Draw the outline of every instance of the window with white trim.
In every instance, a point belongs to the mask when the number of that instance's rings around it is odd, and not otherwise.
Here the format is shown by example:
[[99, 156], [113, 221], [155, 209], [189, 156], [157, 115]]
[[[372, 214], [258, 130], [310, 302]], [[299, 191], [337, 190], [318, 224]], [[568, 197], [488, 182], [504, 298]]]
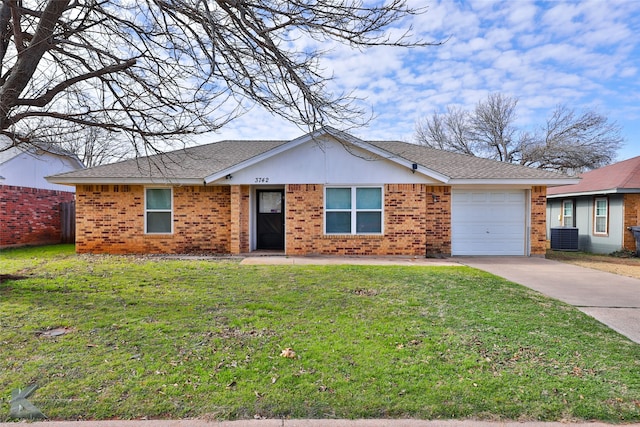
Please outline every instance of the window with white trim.
[[608, 234], [608, 198], [596, 198], [594, 202], [594, 234]]
[[382, 187], [326, 187], [325, 192], [325, 234], [382, 234], [383, 213]]
[[173, 232], [172, 227], [172, 188], [145, 188], [145, 233], [150, 234], [169, 234]]
[[574, 204], [573, 200], [564, 200], [562, 203], [562, 226], [567, 227], [575, 227], [574, 216]]

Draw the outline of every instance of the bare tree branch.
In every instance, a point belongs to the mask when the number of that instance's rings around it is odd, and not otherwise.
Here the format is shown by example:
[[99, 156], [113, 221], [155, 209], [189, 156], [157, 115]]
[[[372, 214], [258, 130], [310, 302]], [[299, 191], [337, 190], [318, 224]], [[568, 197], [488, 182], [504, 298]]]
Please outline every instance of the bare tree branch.
[[[38, 135], [38, 124], [45, 118], [67, 123], [72, 127], [93, 127], [127, 133], [129, 138], [152, 146], [181, 139], [185, 135], [219, 129], [255, 103], [301, 126], [315, 127], [324, 123], [360, 124], [368, 119], [349, 93], [332, 93], [327, 88], [332, 76], [325, 75], [320, 62], [326, 42], [338, 42], [360, 50], [375, 46], [422, 47], [441, 44], [414, 39], [411, 28], [398, 33], [396, 27], [406, 18], [426, 10], [407, 6], [407, 0], [388, 0], [379, 6], [371, 6], [359, 0], [294, 0], [285, 2], [273, 0], [143, 0], [136, 2], [122, 2], [118, 0], [0, 0], [0, 133], [12, 136], [21, 143]], [[302, 39], [310, 41], [300, 48]]]
[[575, 173], [605, 165], [615, 160], [616, 151], [622, 146], [621, 128], [615, 123], [609, 122], [607, 118], [593, 111], [585, 111], [579, 115], [573, 110], [561, 105], [557, 106], [551, 113], [545, 124], [534, 132], [524, 132], [515, 127], [517, 99], [500, 94], [490, 94], [487, 99], [479, 102], [473, 112], [466, 112], [460, 109], [450, 108], [443, 114], [434, 113], [431, 117], [417, 122], [415, 139], [418, 143], [441, 149], [544, 169], [570, 173]]

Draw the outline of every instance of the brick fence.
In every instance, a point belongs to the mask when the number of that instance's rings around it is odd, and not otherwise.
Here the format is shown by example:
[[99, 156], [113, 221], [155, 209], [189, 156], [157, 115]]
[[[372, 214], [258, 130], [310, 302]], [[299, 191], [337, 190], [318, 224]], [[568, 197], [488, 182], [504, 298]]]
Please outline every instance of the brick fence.
[[60, 243], [62, 239], [60, 205], [74, 200], [74, 193], [69, 192], [12, 186], [0, 186], [0, 248], [19, 246], [49, 244]]

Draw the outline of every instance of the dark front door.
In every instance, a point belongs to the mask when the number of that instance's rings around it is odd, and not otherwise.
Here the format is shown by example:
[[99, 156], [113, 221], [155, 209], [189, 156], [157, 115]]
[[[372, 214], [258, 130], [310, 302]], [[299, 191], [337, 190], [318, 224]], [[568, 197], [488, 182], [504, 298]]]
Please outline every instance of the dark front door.
[[284, 250], [284, 191], [280, 190], [257, 190], [257, 249]]

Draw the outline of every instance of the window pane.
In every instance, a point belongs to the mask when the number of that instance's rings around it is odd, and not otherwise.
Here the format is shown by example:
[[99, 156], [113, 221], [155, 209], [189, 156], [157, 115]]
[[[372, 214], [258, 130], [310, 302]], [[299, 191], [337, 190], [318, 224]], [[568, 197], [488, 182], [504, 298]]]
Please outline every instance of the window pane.
[[351, 234], [351, 212], [326, 212], [326, 233], [344, 233]]
[[565, 216], [563, 219], [563, 225], [566, 227], [574, 227], [573, 220], [573, 218], [569, 216]]
[[146, 209], [162, 209], [171, 210], [171, 189], [146, 189]]
[[607, 232], [606, 227], [606, 218], [604, 217], [597, 217], [596, 220], [596, 232], [599, 233], [605, 233]]
[[598, 216], [602, 216], [606, 215], [606, 212], [607, 204], [606, 200], [597, 200], [596, 203], [596, 215]]
[[573, 210], [573, 203], [571, 202], [565, 202], [564, 205], [564, 215], [565, 217], [569, 216], [572, 216]]
[[357, 212], [357, 233], [381, 233], [381, 212]]
[[351, 209], [351, 188], [328, 188], [326, 191], [326, 198], [327, 196], [326, 205], [326, 209]]
[[171, 233], [171, 212], [147, 212], [147, 233]]
[[260, 192], [259, 205], [259, 213], [282, 213], [282, 192]]
[[356, 188], [356, 209], [381, 209], [382, 205], [381, 188]]

